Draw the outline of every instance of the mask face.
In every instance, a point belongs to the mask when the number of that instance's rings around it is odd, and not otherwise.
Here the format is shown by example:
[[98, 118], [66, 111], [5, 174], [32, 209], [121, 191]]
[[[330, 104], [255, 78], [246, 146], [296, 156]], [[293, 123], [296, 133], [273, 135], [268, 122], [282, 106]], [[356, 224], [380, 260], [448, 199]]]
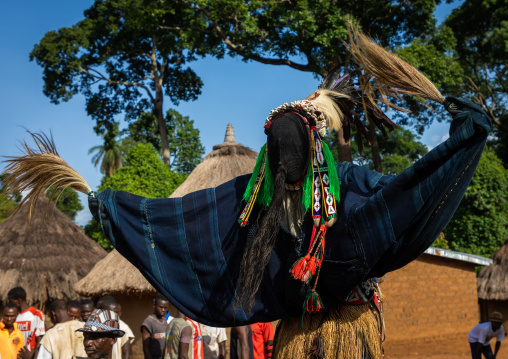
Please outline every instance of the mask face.
[[303, 179], [307, 171], [308, 161], [310, 153], [309, 136], [306, 125], [298, 115], [290, 113], [286, 113], [275, 119], [268, 130], [267, 139], [267, 143], [268, 157], [270, 168], [275, 177], [278, 170], [279, 163], [285, 166], [287, 172], [286, 179], [286, 183], [290, 184], [294, 184]]

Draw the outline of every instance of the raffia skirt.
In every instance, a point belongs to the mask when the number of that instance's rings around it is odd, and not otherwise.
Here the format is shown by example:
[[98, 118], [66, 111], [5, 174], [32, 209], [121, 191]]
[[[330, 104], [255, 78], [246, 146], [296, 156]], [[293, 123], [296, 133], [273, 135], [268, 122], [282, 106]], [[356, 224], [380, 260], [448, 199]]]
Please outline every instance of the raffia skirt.
[[382, 341], [383, 335], [383, 325], [382, 314], [375, 305], [370, 302], [362, 305], [345, 305], [337, 309], [329, 310], [324, 309], [316, 313], [305, 314], [301, 317], [290, 318], [279, 321], [275, 335], [274, 352], [273, 359], [303, 358], [350, 359], [377, 359], [383, 357]]

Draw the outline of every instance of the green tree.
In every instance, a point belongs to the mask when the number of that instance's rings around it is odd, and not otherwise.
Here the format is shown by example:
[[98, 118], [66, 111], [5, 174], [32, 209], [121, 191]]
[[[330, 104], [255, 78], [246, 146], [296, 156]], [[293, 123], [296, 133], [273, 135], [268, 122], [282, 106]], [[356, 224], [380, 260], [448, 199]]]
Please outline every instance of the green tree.
[[13, 196], [9, 196], [4, 193], [5, 188], [4, 187], [4, 182], [5, 178], [10, 174], [4, 173], [0, 175], [0, 222], [6, 219], [11, 215], [15, 208], [20, 202], [22, 198], [20, 192]]
[[103, 233], [101, 229], [100, 225], [95, 219], [92, 219], [85, 225], [84, 230], [86, 235], [96, 242], [108, 252], [112, 251], [114, 248], [109, 240]]
[[176, 173], [171, 171], [160, 159], [152, 145], [139, 143], [132, 148], [126, 159], [126, 164], [121, 168], [116, 171], [112, 177], [104, 177], [99, 188], [99, 191], [106, 189], [126, 191], [138, 195], [151, 198], [166, 198], [186, 179], [186, 175]]
[[[397, 55], [411, 64], [428, 77], [443, 94], [461, 96], [463, 93], [463, 86], [465, 79], [464, 71], [456, 56], [456, 40], [451, 29], [445, 26], [441, 26], [429, 35], [422, 36], [412, 41], [410, 45], [398, 48], [396, 51]], [[405, 107], [412, 111], [410, 116], [399, 113], [395, 113], [395, 117], [402, 126], [411, 125], [420, 136], [425, 129], [429, 127], [435, 120], [440, 121], [450, 121], [451, 117], [445, 112], [437, 113], [433, 107], [427, 107], [418, 99], [405, 96]]]
[[51, 186], [46, 193], [46, 197], [47, 195], [50, 199], [53, 195], [53, 201], [55, 201], [58, 209], [66, 215], [72, 220], [74, 220], [78, 212], [84, 209], [83, 205], [81, 203], [78, 195], [76, 191], [71, 188], [67, 188], [63, 191], [58, 191], [53, 194], [53, 189]]
[[104, 144], [102, 145], [95, 146], [89, 149], [88, 154], [93, 154], [92, 161], [93, 165], [100, 168], [100, 172], [106, 176], [110, 177], [113, 175], [114, 171], [122, 167], [124, 163], [124, 159], [126, 151], [122, 146], [122, 142], [119, 138], [120, 133], [118, 123], [114, 123], [110, 130], [103, 135], [104, 140]]
[[[204, 148], [200, 140], [200, 133], [198, 129], [194, 128], [194, 121], [174, 110], [170, 109], [166, 113], [165, 121], [170, 145], [171, 158], [170, 167], [171, 169], [180, 173], [189, 173], [199, 164], [204, 153]], [[127, 131], [130, 138], [137, 142], [151, 143], [157, 151], [161, 152], [161, 140], [154, 125], [153, 116], [151, 113], [144, 113], [137, 121], [130, 124]]]
[[432, 32], [435, 22], [433, 14], [436, 4], [440, 2], [434, 0], [398, 1], [385, 1], [365, 0], [345, 2], [316, 0], [298, 1], [261, 0], [256, 1], [228, 0], [200, 0], [185, 2], [195, 9], [210, 31], [209, 36], [215, 36], [220, 42], [217, 55], [239, 56], [246, 61], [250, 60], [272, 65], [287, 66], [302, 71], [312, 72], [317, 75], [326, 75], [327, 71], [337, 65], [348, 67], [349, 57], [345, 42], [347, 38], [346, 21], [355, 21], [368, 33], [387, 46], [393, 47], [406, 44], [414, 38]]
[[[101, 184], [98, 190], [108, 189], [126, 191], [138, 195], [151, 198], [166, 198], [186, 179], [186, 175], [173, 172], [164, 164], [151, 144], [138, 143], [134, 145], [127, 156], [123, 167], [115, 171], [111, 177], [103, 177]], [[100, 244], [107, 250], [111, 250], [112, 248], [109, 242], [102, 233], [99, 226], [95, 220], [91, 220], [85, 227], [85, 233]]]
[[[87, 112], [96, 122], [95, 131], [99, 134], [110, 132], [118, 115], [123, 114], [127, 120], [135, 120], [144, 112], [152, 112], [157, 120], [157, 128], [160, 133], [164, 163], [169, 164], [170, 152], [163, 111], [163, 103], [166, 97], [176, 105], [181, 100], [187, 101], [197, 99], [202, 85], [201, 79], [186, 65], [205, 47], [206, 39], [200, 39], [202, 32], [189, 30], [197, 20], [190, 10], [179, 1], [107, 0], [96, 0], [93, 6], [84, 12], [84, 19], [72, 26], [48, 32], [30, 53], [30, 58], [43, 68], [44, 93], [54, 103], [70, 100], [77, 92], [85, 95]], [[172, 30], [168, 31], [166, 25], [170, 25]]]
[[[57, 208], [71, 219], [74, 220], [78, 212], [84, 208], [79, 199], [77, 192], [70, 188], [66, 188], [62, 194], [58, 192], [54, 194], [53, 198], [54, 202], [58, 200], [57, 204]], [[18, 193], [13, 196], [8, 196], [2, 192], [4, 191], [3, 181], [9, 174], [0, 174], [0, 222], [8, 218], [15, 208], [21, 201], [22, 197], [20, 193]], [[46, 192], [46, 196], [51, 197], [54, 189], [50, 187]]]
[[451, 28], [457, 41], [456, 56], [463, 67], [468, 80], [467, 86], [463, 91], [483, 107], [497, 125], [508, 131], [508, 127], [499, 120], [505, 114], [508, 100], [508, 0], [466, 0], [460, 6], [453, 10], [450, 16], [446, 19], [445, 24]]
[[508, 0], [466, 0], [462, 4], [452, 11], [451, 15], [446, 19], [445, 24], [451, 28], [456, 39], [456, 49], [454, 55], [464, 70], [465, 84], [461, 90], [464, 96], [469, 98], [481, 106], [489, 115], [496, 125], [493, 129], [493, 137], [490, 144], [507, 167], [508, 165], [508, 114], [506, 110], [508, 103]]
[[477, 169], [461, 203], [453, 217], [445, 229], [444, 233], [450, 249], [485, 256], [489, 256], [503, 244], [503, 240], [508, 234], [508, 170], [504, 168], [501, 161], [491, 149], [486, 149], [481, 158]]
[[[411, 165], [428, 152], [427, 147], [419, 141], [419, 136], [414, 134], [410, 131], [405, 129], [399, 129], [391, 132], [386, 138], [381, 134], [377, 134], [377, 139], [379, 146], [379, 151], [382, 157], [384, 174], [398, 174]], [[353, 161], [361, 165], [374, 169], [374, 165], [372, 155], [372, 149], [368, 146], [362, 149], [361, 154], [358, 148], [358, 142], [352, 144]], [[337, 135], [331, 134], [325, 138], [330, 147], [332, 153], [337, 160], [337, 152]]]
[[[208, 28], [209, 37], [216, 37], [220, 42], [216, 52], [217, 56], [238, 56], [245, 60], [280, 66], [287, 66], [300, 71], [312, 72], [318, 77], [324, 76], [333, 68], [339, 67], [342, 71], [350, 72], [355, 70], [355, 65], [351, 62], [346, 43], [348, 39], [346, 23], [350, 21], [357, 23], [362, 30], [378, 40], [384, 46], [394, 49], [410, 44], [412, 40], [423, 36], [432, 35], [435, 31], [435, 21], [433, 13], [440, 0], [392, 1], [362, 0], [345, 2], [316, 0], [298, 1], [261, 0], [257, 1], [227, 0], [199, 0], [186, 2], [191, 8], [195, 9]], [[352, 161], [351, 150], [348, 143], [343, 140], [342, 133], [338, 133], [338, 155], [341, 160]], [[374, 160], [378, 171], [382, 171], [379, 155], [375, 152]], [[377, 137], [369, 134], [369, 140], [375, 150]], [[369, 122], [368, 127], [374, 132], [374, 126]]]

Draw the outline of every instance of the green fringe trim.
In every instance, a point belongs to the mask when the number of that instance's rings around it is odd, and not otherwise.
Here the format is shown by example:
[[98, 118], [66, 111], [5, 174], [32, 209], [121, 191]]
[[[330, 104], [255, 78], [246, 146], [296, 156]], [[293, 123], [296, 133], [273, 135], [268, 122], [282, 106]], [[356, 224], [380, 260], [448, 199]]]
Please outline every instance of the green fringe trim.
[[252, 195], [254, 189], [254, 185], [261, 168], [263, 161], [266, 156], [265, 169], [265, 174], [257, 197], [255, 202], [267, 208], [271, 202], [273, 196], [273, 192], [274, 182], [270, 167], [268, 158], [266, 155], [266, 143], [261, 149], [257, 158], [257, 161], [243, 197], [243, 201], [247, 202]]
[[312, 205], [313, 193], [313, 173], [312, 160], [310, 160], [308, 170], [306, 175], [304, 179], [303, 188], [303, 192], [302, 201], [306, 212], [310, 209]]
[[340, 185], [341, 183], [338, 177], [337, 169], [335, 160], [327, 144], [322, 140], [323, 151], [328, 168], [328, 175], [330, 179], [330, 190], [331, 194], [335, 197], [336, 204], [340, 203]]
[[265, 208], [269, 206], [271, 202], [273, 197], [274, 185], [274, 179], [272, 174], [270, 165], [268, 157], [266, 157], [265, 170], [265, 174], [264, 179], [257, 198], [256, 202]]

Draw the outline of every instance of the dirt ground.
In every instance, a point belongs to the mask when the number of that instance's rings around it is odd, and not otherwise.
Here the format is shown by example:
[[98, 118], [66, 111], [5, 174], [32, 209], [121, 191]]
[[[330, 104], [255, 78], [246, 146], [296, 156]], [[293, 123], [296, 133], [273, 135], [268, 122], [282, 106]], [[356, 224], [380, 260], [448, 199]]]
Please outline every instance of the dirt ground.
[[[399, 342], [385, 342], [385, 359], [404, 359], [408, 358], [412, 359], [416, 358], [437, 359], [448, 359], [471, 358], [470, 349], [466, 339], [462, 337], [450, 338], [446, 341], [437, 343], [435, 342], [411, 344], [409, 341]], [[506, 343], [502, 343], [497, 359], [508, 359], [508, 346]], [[495, 338], [491, 342], [493, 350], [495, 346]]]

